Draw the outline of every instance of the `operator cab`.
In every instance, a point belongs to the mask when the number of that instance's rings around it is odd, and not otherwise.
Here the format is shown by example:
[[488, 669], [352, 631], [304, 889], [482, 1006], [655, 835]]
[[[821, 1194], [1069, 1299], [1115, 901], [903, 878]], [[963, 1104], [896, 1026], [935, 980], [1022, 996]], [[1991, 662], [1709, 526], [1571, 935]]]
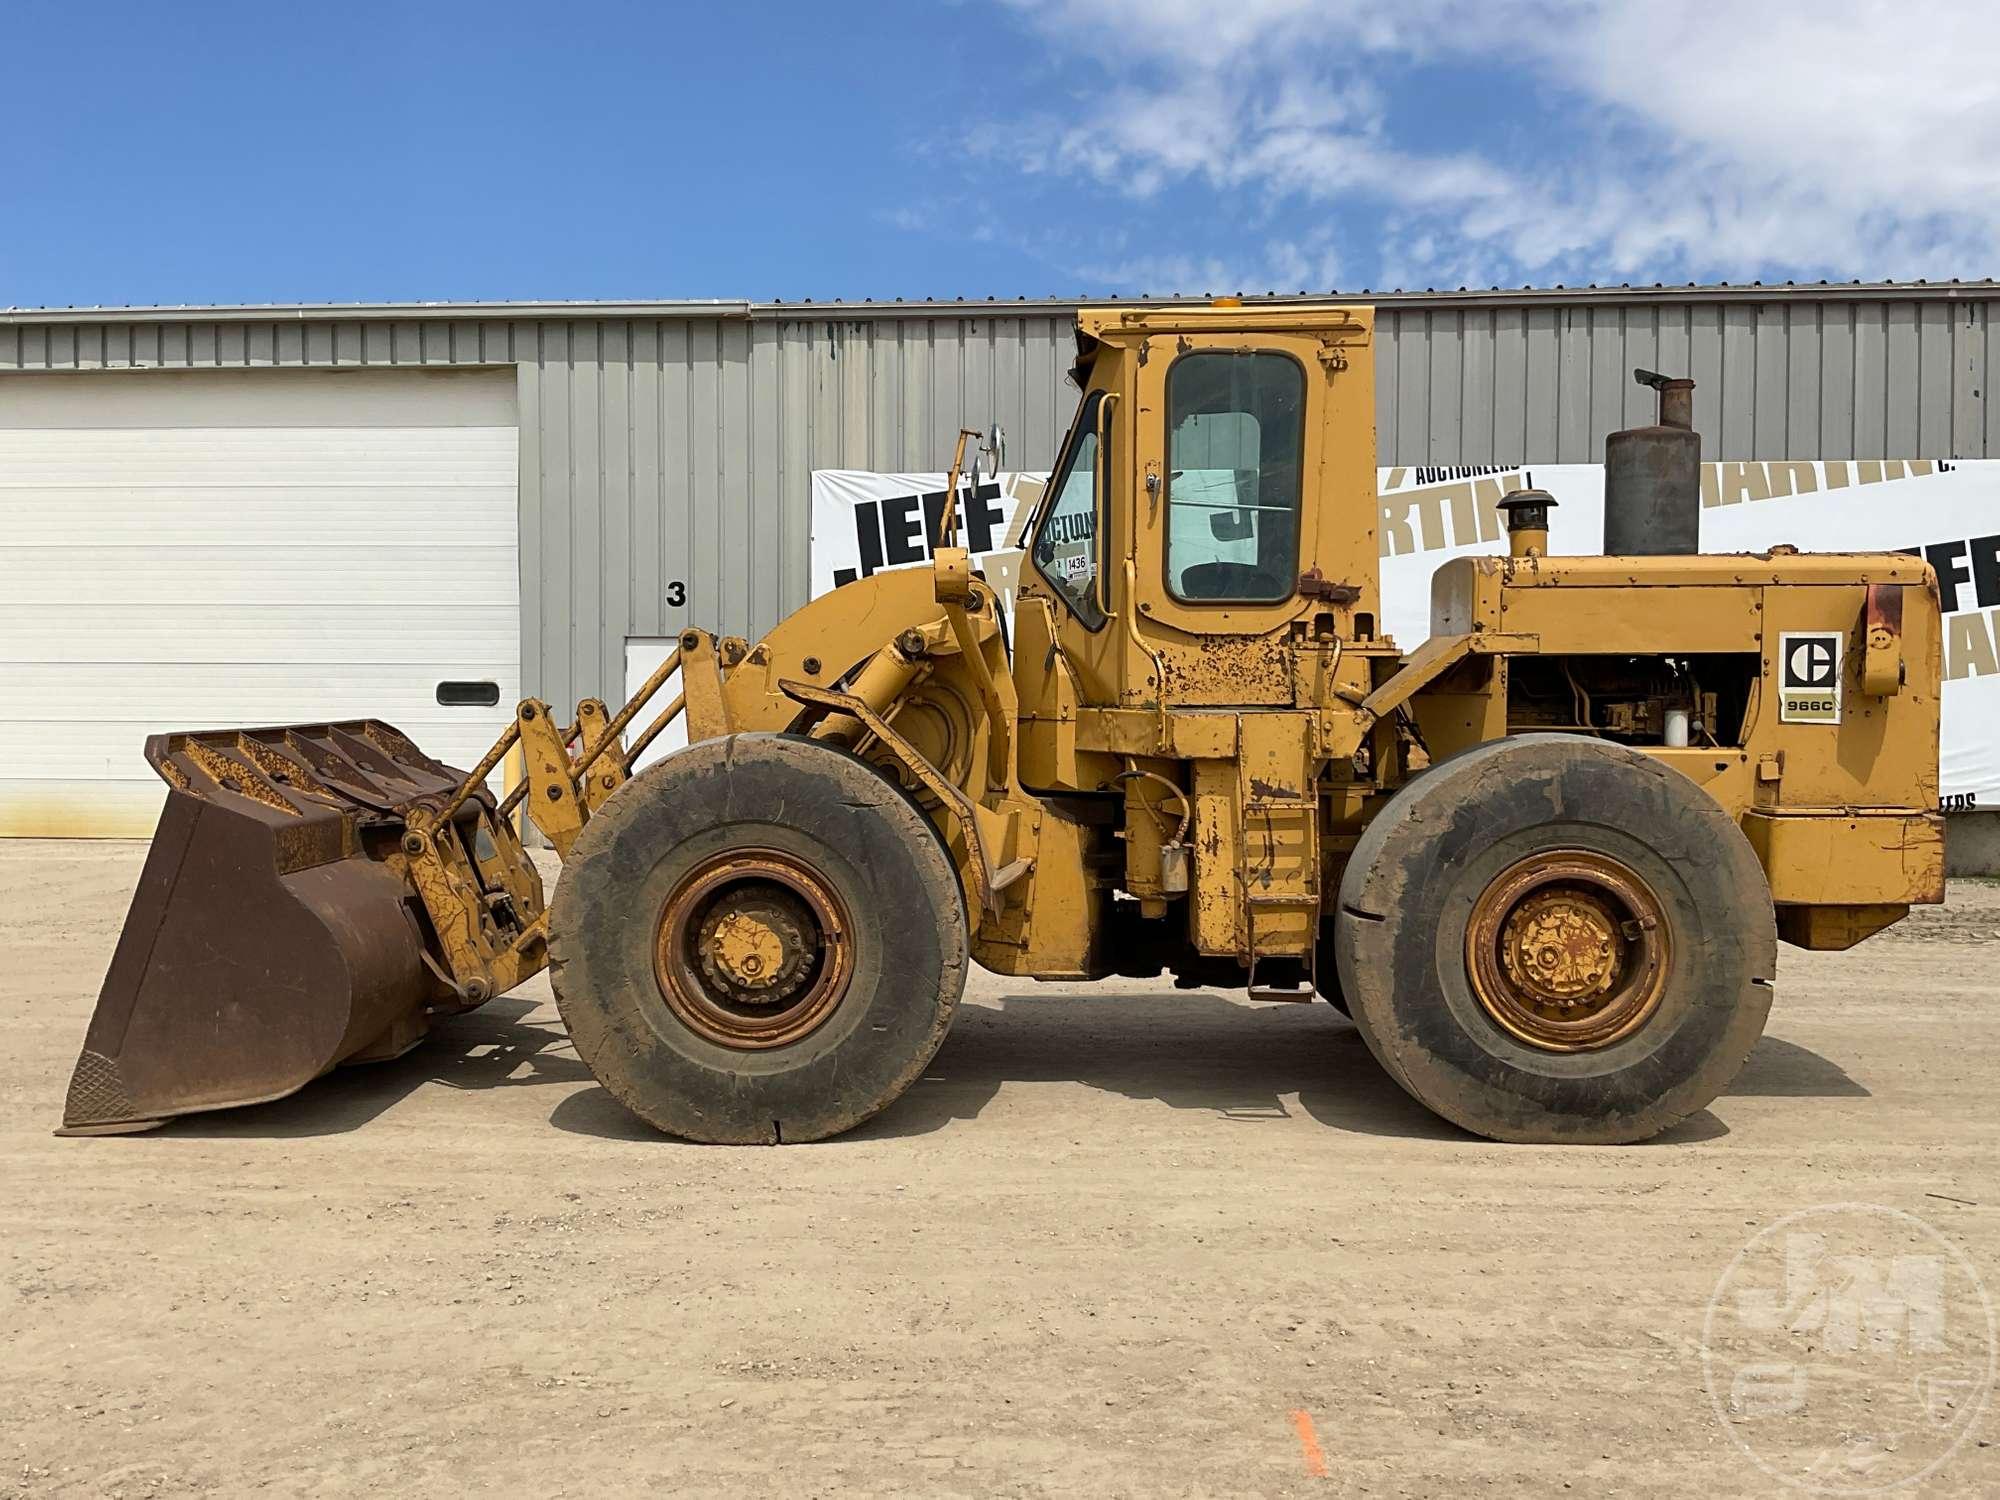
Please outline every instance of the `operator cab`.
[[[1059, 649], [1085, 703], [1138, 707], [1153, 702], [1288, 702], [1291, 686], [1266, 671], [1227, 670], [1240, 656], [1253, 667], [1269, 664], [1269, 642], [1303, 620], [1315, 636], [1356, 641], [1373, 637], [1376, 578], [1372, 391], [1343, 374], [1347, 349], [1365, 344], [1373, 326], [1365, 308], [1319, 307], [1253, 314], [1223, 302], [1212, 307], [1087, 310], [1079, 316], [1079, 356], [1071, 375], [1084, 392], [1033, 527], [1019, 597], [1049, 613], [1044, 651]], [[1204, 671], [1176, 672], [1176, 658], [1204, 651]], [[1039, 638], [1035, 623], [1016, 620], [1024, 642]]]

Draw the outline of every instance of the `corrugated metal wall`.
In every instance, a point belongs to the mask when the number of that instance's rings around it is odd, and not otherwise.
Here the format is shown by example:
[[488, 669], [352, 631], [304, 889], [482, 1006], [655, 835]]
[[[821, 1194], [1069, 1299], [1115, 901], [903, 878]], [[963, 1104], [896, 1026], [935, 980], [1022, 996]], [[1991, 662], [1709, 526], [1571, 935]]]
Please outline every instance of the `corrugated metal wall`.
[[[515, 365], [520, 391], [523, 684], [559, 705], [584, 694], [619, 695], [626, 635], [667, 635], [689, 622], [754, 636], [807, 597], [808, 475], [813, 468], [936, 469], [946, 465], [958, 426], [1002, 423], [1017, 467], [1047, 465], [1071, 408], [1069, 308], [1058, 305], [789, 307], [736, 305], [659, 308], [319, 309], [0, 315], [0, 371], [444, 364]], [[1895, 291], [1489, 294], [1379, 298], [1378, 423], [1382, 463], [1591, 462], [1611, 429], [1651, 419], [1652, 396], [1630, 380], [1635, 365], [1694, 375], [1706, 458], [2000, 457], [2000, 418], [1986, 398], [1987, 369], [2000, 366], [1992, 287]], [[668, 603], [677, 580], [687, 602]]]
[[1066, 318], [1040, 315], [965, 319], [581, 321], [540, 323], [516, 338], [522, 373], [523, 546], [539, 546], [539, 569], [524, 568], [524, 619], [540, 621], [541, 660], [524, 663], [524, 677], [559, 702], [589, 690], [613, 698], [622, 684], [625, 636], [671, 634], [690, 622], [754, 637], [808, 598], [809, 474], [814, 469], [928, 470], [946, 465], [961, 421], [999, 421], [1008, 433], [1011, 456], [1027, 467], [1048, 462], [1068, 418], [1074, 395], [1062, 377], [1074, 348]]
[[1634, 367], [1692, 376], [1704, 460], [1895, 457], [1972, 458], [2000, 455], [2000, 411], [1985, 399], [1987, 371], [2000, 366], [2000, 324], [1988, 299], [1825, 300], [1797, 293], [1779, 301], [1629, 302], [1543, 306], [1394, 306], [1382, 309], [1378, 359], [1378, 437], [1383, 463], [1597, 462], [1606, 432], [1653, 420], [1655, 396], [1631, 380]]

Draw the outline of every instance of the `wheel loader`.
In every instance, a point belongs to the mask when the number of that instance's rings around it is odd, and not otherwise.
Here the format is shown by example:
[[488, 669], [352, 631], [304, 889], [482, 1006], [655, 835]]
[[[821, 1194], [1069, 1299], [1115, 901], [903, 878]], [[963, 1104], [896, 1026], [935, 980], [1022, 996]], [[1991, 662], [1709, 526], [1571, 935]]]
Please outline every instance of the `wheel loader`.
[[[1620, 1143], [1648, 1138], [1708, 1105], [1739, 1070], [1767, 1022], [1779, 943], [1845, 949], [1944, 893], [1938, 778], [1940, 623], [1935, 575], [1910, 555], [1700, 554], [1698, 464], [1689, 382], [1636, 372], [1660, 391], [1661, 421], [1606, 440], [1606, 556], [1552, 555], [1548, 495], [1531, 489], [1479, 502], [1496, 554], [1450, 559], [1433, 575], [1430, 638], [1407, 651], [1381, 628], [1370, 307], [1230, 303], [1084, 310], [1076, 319], [1078, 408], [1026, 537], [1012, 617], [956, 538], [962, 434], [931, 566], [875, 573], [812, 601], [755, 643], [688, 628], [663, 667], [616, 713], [590, 699], [567, 722], [530, 697], [477, 766], [446, 768], [380, 721], [156, 735], [145, 752], [170, 791], [66, 1099], [69, 1132], [116, 1132], [289, 1094], [336, 1066], [400, 1055], [432, 1027], [547, 970], [578, 1055], [616, 1099], [664, 1133], [708, 1143], [804, 1142], [848, 1130], [896, 1101], [938, 1051], [973, 962], [1001, 975], [1066, 982], [1129, 974], [1341, 1007], [1395, 1082], [1458, 1127], [1498, 1141]], [[530, 825], [562, 860], [551, 900], [522, 844]], [[680, 715], [689, 745], [634, 774], [640, 754]], [[525, 772], [504, 798], [486, 783], [517, 746]]]

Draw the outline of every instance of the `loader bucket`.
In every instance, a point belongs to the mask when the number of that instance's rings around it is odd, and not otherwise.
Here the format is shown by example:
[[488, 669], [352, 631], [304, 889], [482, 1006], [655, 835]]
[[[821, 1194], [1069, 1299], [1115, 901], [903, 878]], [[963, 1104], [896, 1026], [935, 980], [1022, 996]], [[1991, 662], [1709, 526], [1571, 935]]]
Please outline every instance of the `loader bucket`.
[[[147, 740], [145, 756], [171, 788], [66, 1096], [64, 1134], [142, 1130], [171, 1116], [277, 1099], [341, 1064], [397, 1056], [423, 1038], [432, 1011], [470, 1008], [435, 963], [435, 939], [400, 852], [405, 812], [421, 800], [436, 808], [464, 780], [385, 723], [363, 722], [158, 735]], [[530, 864], [481, 788], [451, 820], [488, 861], [503, 857], [525, 870], [537, 907], [540, 887]]]

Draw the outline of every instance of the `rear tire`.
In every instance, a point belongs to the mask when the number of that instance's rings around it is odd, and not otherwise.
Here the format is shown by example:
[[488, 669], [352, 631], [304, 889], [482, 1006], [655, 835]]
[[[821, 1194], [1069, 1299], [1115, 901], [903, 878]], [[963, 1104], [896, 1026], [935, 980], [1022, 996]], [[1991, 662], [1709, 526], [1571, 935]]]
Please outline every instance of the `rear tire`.
[[619, 1102], [660, 1130], [695, 1141], [739, 1144], [813, 1141], [853, 1128], [889, 1104], [923, 1072], [949, 1029], [968, 965], [967, 931], [956, 873], [932, 827], [897, 788], [845, 751], [792, 735], [741, 735], [695, 744], [632, 779], [593, 817], [569, 853], [551, 908], [551, 976], [561, 1014], [580, 1056]]
[[1503, 1141], [1617, 1143], [1645, 1140], [1703, 1108], [1731, 1081], [1764, 1031], [1775, 970], [1776, 932], [1767, 881], [1751, 847], [1729, 815], [1691, 780], [1637, 751], [1580, 736], [1526, 735], [1486, 744], [1441, 763], [1408, 785], [1364, 831], [1341, 883], [1335, 947], [1339, 971], [1357, 1028], [1390, 1075], [1432, 1111], [1477, 1134]]

